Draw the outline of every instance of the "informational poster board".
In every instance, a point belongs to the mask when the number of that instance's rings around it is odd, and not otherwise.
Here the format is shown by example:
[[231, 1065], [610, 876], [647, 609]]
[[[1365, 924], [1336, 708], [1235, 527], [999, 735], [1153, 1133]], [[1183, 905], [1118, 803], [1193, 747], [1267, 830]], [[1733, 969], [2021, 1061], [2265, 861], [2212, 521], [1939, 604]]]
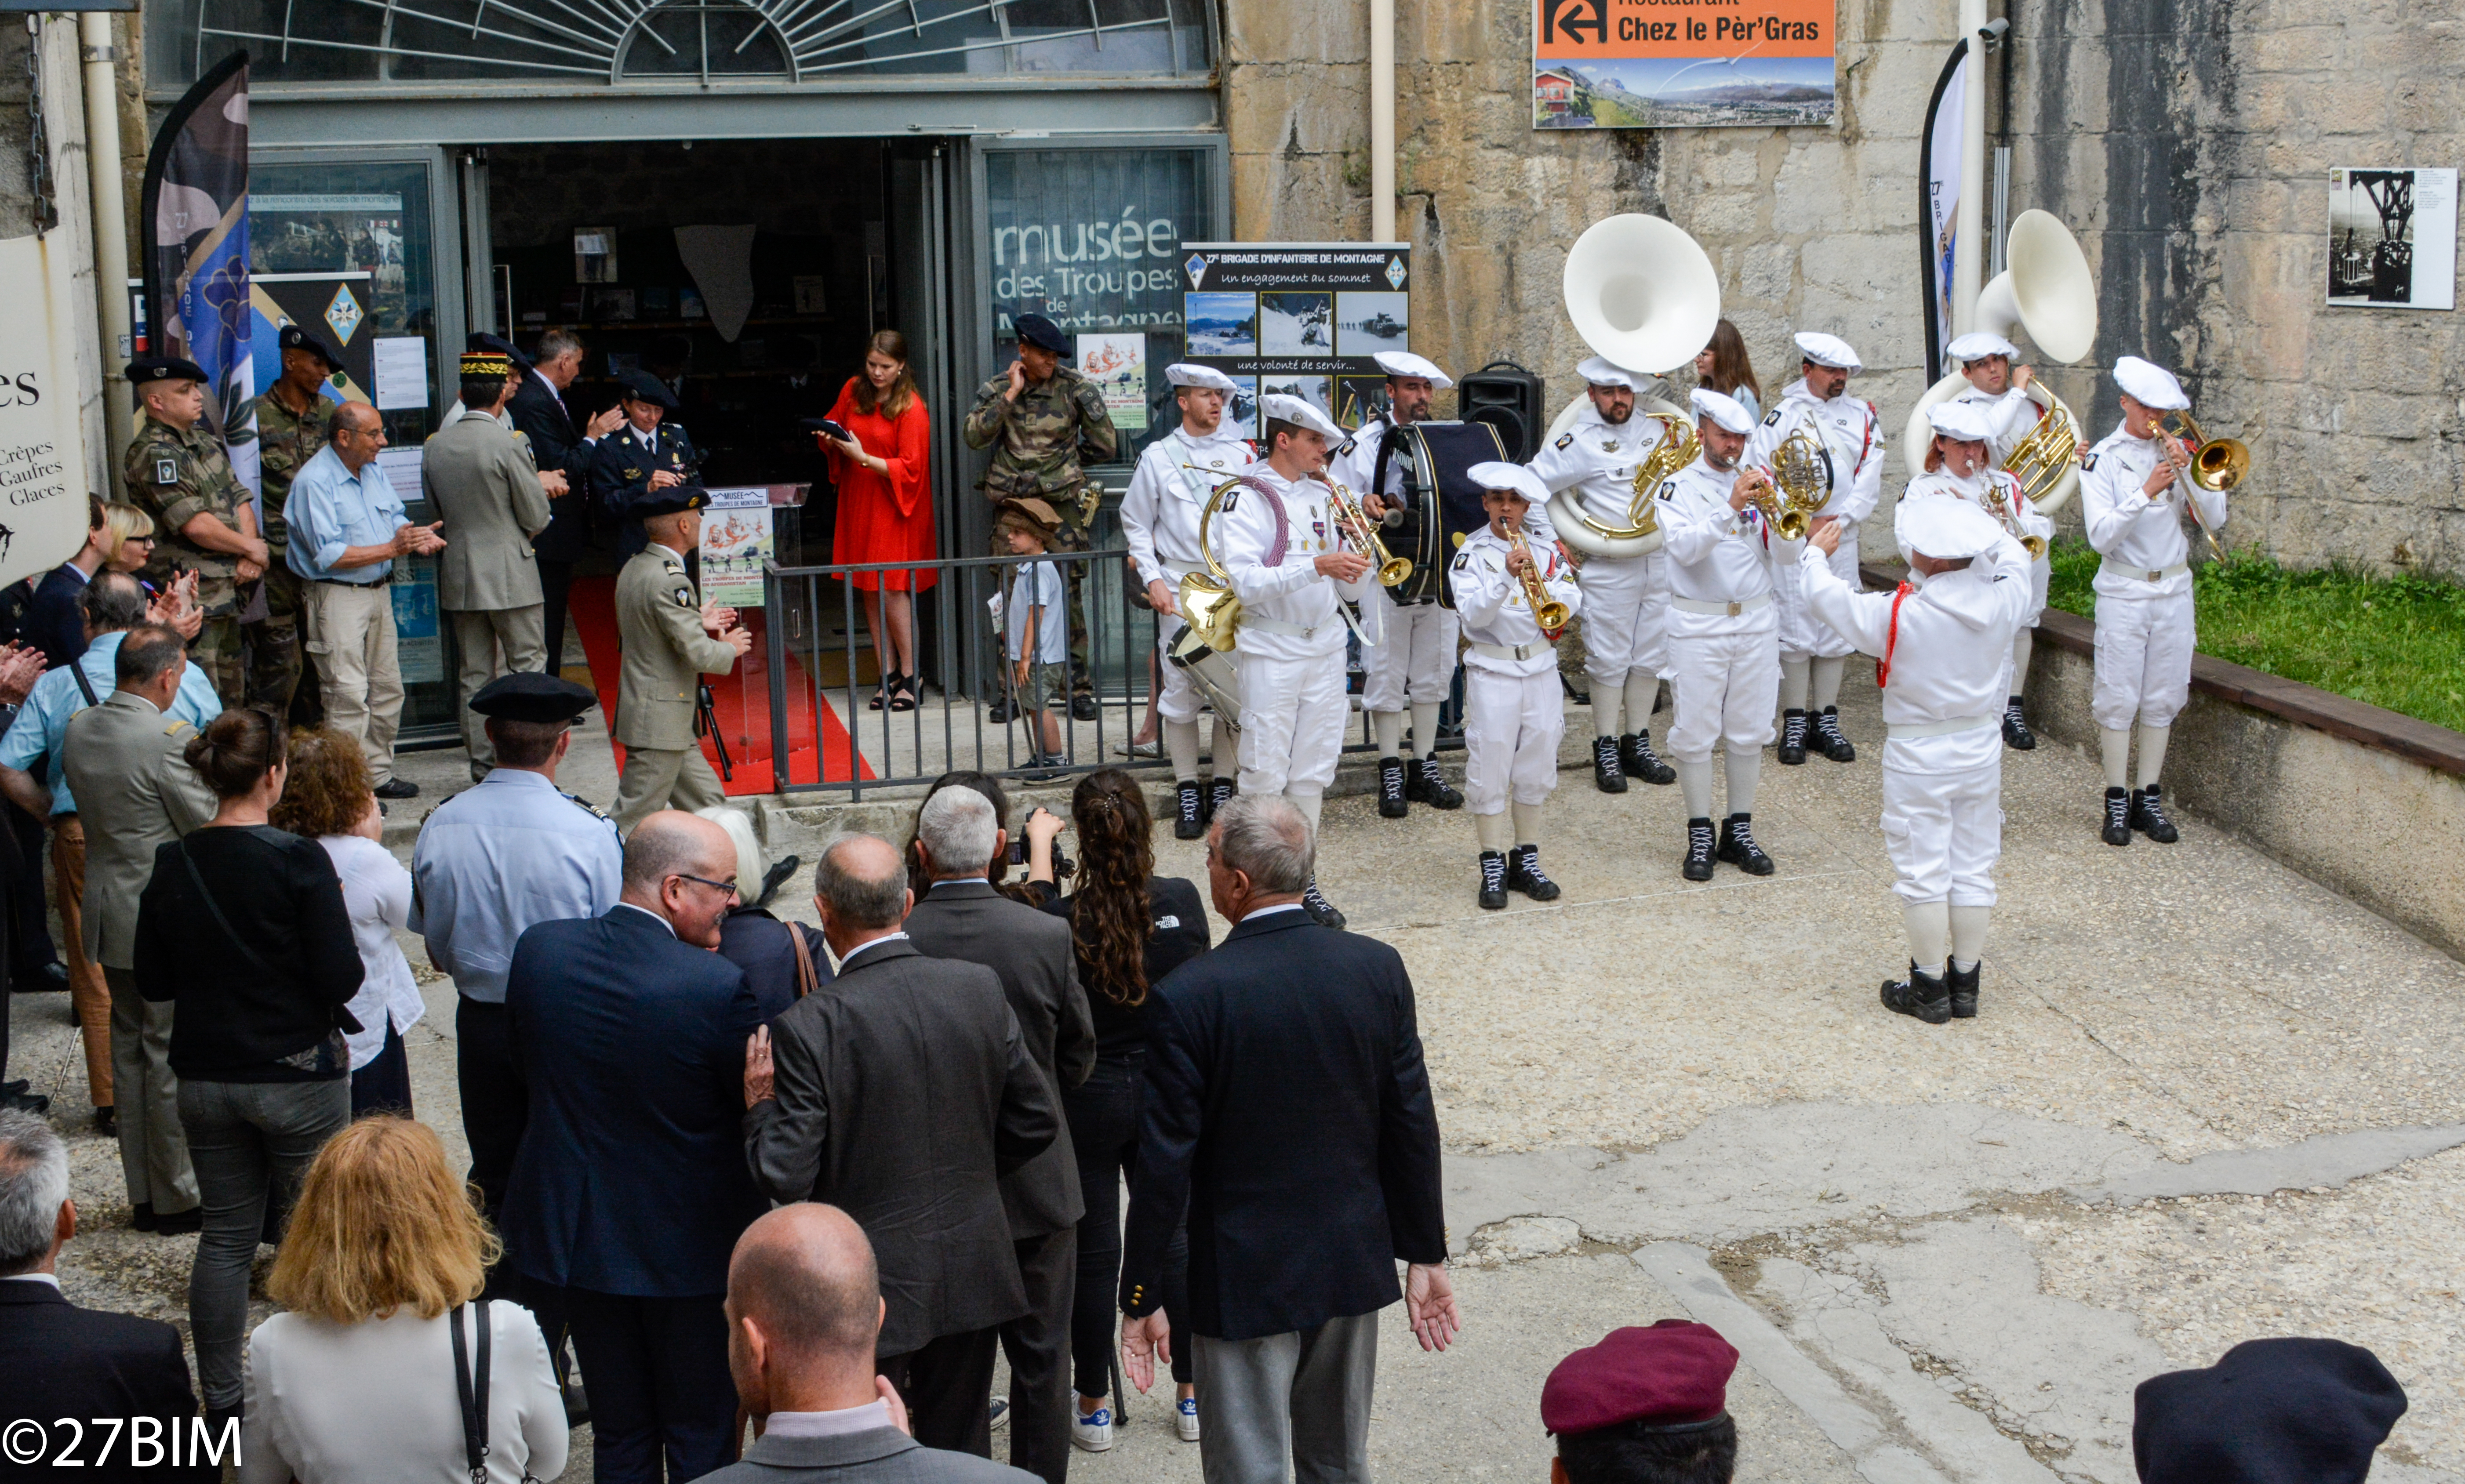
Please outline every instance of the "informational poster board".
[[704, 511], [700, 550], [701, 590], [704, 598], [734, 609], [761, 608], [765, 600], [763, 564], [776, 554], [769, 486], [712, 489], [710, 506]]
[[78, 409], [77, 382], [64, 348], [75, 344], [73, 266], [66, 233], [50, 239], [28, 237], [0, 242], [0, 281], [10, 286], [0, 297], [0, 584], [48, 570], [72, 557], [84, 543], [89, 471]]
[[2327, 305], [2335, 307], [2454, 310], [2458, 214], [2458, 170], [2453, 167], [2343, 167], [2330, 171]]
[[1146, 389], [1146, 335], [1143, 332], [1080, 334], [1076, 337], [1076, 360], [1078, 370], [1099, 387], [1115, 428], [1127, 431], [1143, 431], [1147, 425]]
[[1833, 122], [1836, 111], [1834, 0], [1760, 0], [1755, 7], [1673, 6], [1665, 0], [1535, 0], [1533, 125], [1544, 129], [1822, 125]]
[[1183, 245], [1185, 359], [1224, 371], [1240, 388], [1227, 417], [1257, 437], [1256, 398], [1264, 394], [1290, 394], [1308, 400], [1344, 427], [1358, 427], [1383, 397], [1384, 374], [1371, 358], [1379, 351], [1410, 349], [1410, 245], [1405, 243], [1187, 243]]

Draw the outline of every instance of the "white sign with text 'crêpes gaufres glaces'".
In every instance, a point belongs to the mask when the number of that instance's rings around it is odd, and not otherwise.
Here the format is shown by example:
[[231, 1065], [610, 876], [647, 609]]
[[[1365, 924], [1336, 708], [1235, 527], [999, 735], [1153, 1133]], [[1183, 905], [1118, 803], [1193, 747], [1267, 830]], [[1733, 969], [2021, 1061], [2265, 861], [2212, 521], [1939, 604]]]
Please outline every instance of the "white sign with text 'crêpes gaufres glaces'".
[[64, 255], [69, 241], [64, 233], [51, 240], [30, 237], [0, 242], [0, 281], [12, 287], [0, 297], [0, 586], [43, 571], [71, 558], [84, 542], [87, 516], [86, 457], [69, 351], [72, 343]]

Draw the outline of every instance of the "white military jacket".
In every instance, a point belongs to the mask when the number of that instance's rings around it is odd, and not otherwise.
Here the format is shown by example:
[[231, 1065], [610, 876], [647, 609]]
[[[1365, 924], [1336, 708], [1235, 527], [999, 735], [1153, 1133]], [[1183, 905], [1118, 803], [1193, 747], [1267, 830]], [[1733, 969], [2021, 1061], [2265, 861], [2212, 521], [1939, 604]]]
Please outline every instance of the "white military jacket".
[[1119, 510], [1126, 545], [1143, 586], [1157, 580], [1174, 586], [1188, 572], [1205, 566], [1196, 540], [1204, 505], [1214, 487], [1256, 461], [1252, 446], [1220, 424], [1216, 434], [1201, 438], [1178, 428], [1143, 452]]
[[1879, 498], [1885, 442], [1880, 417], [1871, 402], [1846, 394], [1829, 401], [1816, 401], [1802, 379], [1786, 388], [1781, 402], [1767, 413], [1749, 439], [1742, 460], [1746, 464], [1767, 466], [1778, 448], [1802, 425], [1829, 454], [1832, 475], [1831, 493], [1817, 513], [1842, 518], [1850, 527], [1843, 540], [1875, 509]]
[[[1464, 636], [1471, 644], [1521, 652], [1521, 657], [1472, 650], [1463, 656], [1466, 666], [1515, 676], [1529, 676], [1556, 669], [1556, 652], [1532, 612], [1522, 579], [1508, 572], [1505, 565], [1513, 547], [1489, 525], [1470, 533], [1451, 563], [1448, 579], [1455, 610], [1461, 619]], [[1524, 533], [1548, 598], [1579, 612], [1581, 596], [1574, 570], [1550, 543], [1537, 540], [1529, 529]]]
[[[1586, 513], [1602, 524], [1621, 527], [1630, 523], [1637, 468], [1665, 432], [1666, 420], [1636, 410], [1624, 424], [1609, 425], [1588, 400], [1570, 430], [1548, 442], [1527, 466], [1553, 495], [1572, 489]], [[1526, 514], [1527, 540], [1554, 539], [1554, 524], [1545, 507], [1536, 506]], [[1646, 538], [1651, 547], [1658, 548], [1660, 537]]]
[[1361, 600], [1375, 582], [1374, 571], [1366, 572], [1357, 584], [1341, 584], [1317, 572], [1315, 558], [1340, 549], [1327, 484], [1313, 476], [1288, 482], [1263, 460], [1245, 473], [1266, 488], [1247, 484], [1227, 496], [1217, 521], [1224, 531], [1218, 552], [1245, 611], [1237, 631], [1236, 653], [1273, 659], [1306, 659], [1344, 652], [1347, 631], [1341, 602]]
[[[1665, 536], [1671, 600], [1667, 615], [1668, 632], [1674, 636], [1699, 636], [1777, 630], [1777, 609], [1772, 600], [1778, 540], [1769, 533], [1755, 506], [1733, 512], [1728, 504], [1735, 473], [1715, 471], [1701, 457], [1662, 485], [1657, 498], [1658, 525]], [[1706, 613], [1690, 610], [1689, 602], [1736, 606], [1736, 612]]]
[[2189, 548], [2183, 517], [2195, 500], [2200, 518], [2212, 532], [2223, 529], [2228, 517], [2225, 493], [2202, 490], [2181, 476], [2155, 500], [2143, 493], [2144, 482], [2162, 461], [2158, 440], [2134, 438], [2119, 426], [2083, 459], [2080, 495], [2088, 543], [2104, 558], [2092, 587], [2099, 597], [2124, 599], [2180, 596], [2190, 591], [2190, 579], [2185, 565]]
[[[1895, 512], [1895, 538], [1905, 565], [1912, 550], [1900, 533], [1899, 514], [1915, 501], [1927, 498], [1956, 498], [1967, 500], [1996, 517], [2014, 539], [2031, 534], [2051, 541], [2054, 533], [2054, 521], [2029, 506], [2016, 477], [1999, 469], [1984, 469], [1965, 480], [1953, 476], [1946, 468], [1922, 475], [1909, 482]], [[1988, 497], [1992, 486], [1999, 486], [2004, 496], [2004, 509], [1998, 512]]]
[[[1999, 467], [2010, 455], [2012, 449], [2035, 429], [2039, 409], [2023, 388], [2014, 388], [1997, 396], [1972, 387], [1952, 396], [1952, 402], [1978, 407], [1986, 413], [1990, 431], [1988, 445], [1990, 462]], [[1923, 450], [1915, 450], [1911, 455], [1913, 464], [1922, 465]]]

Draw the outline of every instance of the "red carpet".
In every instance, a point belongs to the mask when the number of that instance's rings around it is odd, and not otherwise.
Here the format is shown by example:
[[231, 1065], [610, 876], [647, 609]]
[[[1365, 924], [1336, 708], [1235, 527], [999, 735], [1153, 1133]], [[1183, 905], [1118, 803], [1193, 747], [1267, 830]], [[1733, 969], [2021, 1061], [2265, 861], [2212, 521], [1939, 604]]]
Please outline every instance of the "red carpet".
[[[742, 616], [755, 643], [731, 676], [711, 680], [719, 724], [732, 765], [733, 777], [723, 784], [729, 797], [771, 793], [777, 786], [772, 750], [765, 614], [746, 609]], [[849, 732], [827, 700], [814, 704], [815, 691], [792, 652], [787, 659], [788, 781], [802, 783], [849, 780], [853, 748]], [[585, 577], [573, 582], [568, 604], [606, 716], [615, 717], [621, 648], [613, 605], [614, 577]], [[716, 771], [719, 758], [709, 737], [700, 742]], [[625, 749], [611, 742], [621, 770]], [[863, 779], [876, 776], [858, 758]]]

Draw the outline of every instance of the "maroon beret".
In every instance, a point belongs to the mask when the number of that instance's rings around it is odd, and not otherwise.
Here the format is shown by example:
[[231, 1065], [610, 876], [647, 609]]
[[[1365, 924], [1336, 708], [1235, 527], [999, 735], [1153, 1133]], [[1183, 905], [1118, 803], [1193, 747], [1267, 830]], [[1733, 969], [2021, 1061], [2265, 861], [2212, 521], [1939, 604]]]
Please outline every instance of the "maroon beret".
[[1543, 1425], [1551, 1434], [1579, 1433], [1628, 1424], [1677, 1425], [1713, 1421], [1725, 1411], [1725, 1388], [1740, 1353], [1708, 1325], [1672, 1318], [1649, 1326], [1615, 1329], [1596, 1345], [1574, 1352], [1558, 1364], [1544, 1384], [1541, 1404]]

